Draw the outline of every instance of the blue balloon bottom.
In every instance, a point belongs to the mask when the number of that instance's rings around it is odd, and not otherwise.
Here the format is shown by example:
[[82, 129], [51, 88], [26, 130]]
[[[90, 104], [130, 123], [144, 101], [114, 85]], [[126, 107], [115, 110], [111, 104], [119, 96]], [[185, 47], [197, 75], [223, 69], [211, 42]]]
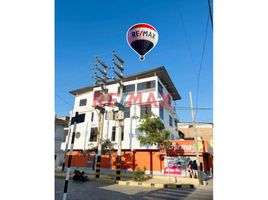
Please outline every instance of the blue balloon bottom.
[[142, 61], [144, 59], [143, 55], [145, 55], [149, 50], [153, 48], [153, 43], [151, 41], [145, 40], [135, 40], [137, 41], [133, 41], [131, 44], [131, 47], [139, 54], [143, 57], [141, 57]]

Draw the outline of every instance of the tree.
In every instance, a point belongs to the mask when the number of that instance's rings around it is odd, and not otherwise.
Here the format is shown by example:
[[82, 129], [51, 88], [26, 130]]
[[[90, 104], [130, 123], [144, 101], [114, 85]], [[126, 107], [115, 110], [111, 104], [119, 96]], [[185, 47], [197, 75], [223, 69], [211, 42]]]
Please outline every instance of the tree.
[[112, 155], [114, 148], [115, 143], [111, 143], [113, 142], [109, 139], [104, 139], [102, 142], [102, 150], [105, 155], [108, 151], [109, 153], [109, 167], [111, 170], [112, 164]]
[[[109, 168], [113, 167], [112, 166], [112, 155], [114, 148], [115, 143], [114, 143], [109, 139], [103, 139], [101, 142], [101, 155], [108, 154], [109, 154]], [[97, 146], [93, 146], [93, 144], [88, 145], [90, 146], [89, 149], [83, 151], [84, 154], [86, 155], [90, 155], [90, 152], [94, 151], [96, 154], [98, 149]]]
[[157, 145], [157, 147], [163, 149], [166, 155], [166, 150], [170, 147], [171, 143], [169, 140], [170, 138], [170, 133], [165, 127], [163, 123], [158, 116], [157, 116], [152, 113], [147, 113], [144, 117], [140, 119], [141, 124], [140, 125], [137, 129], [138, 131], [146, 133], [145, 134], [145, 136], [139, 136], [138, 138], [140, 142], [140, 144], [145, 145]]

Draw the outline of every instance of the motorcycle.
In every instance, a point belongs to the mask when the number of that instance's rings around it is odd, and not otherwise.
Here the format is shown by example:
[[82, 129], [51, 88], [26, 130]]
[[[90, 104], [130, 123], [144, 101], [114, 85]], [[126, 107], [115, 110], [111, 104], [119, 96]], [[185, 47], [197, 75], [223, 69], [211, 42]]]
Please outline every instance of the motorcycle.
[[80, 172], [79, 170], [74, 170], [74, 174], [73, 179], [75, 181], [79, 181], [84, 182], [88, 181], [88, 177], [85, 175], [84, 171]]

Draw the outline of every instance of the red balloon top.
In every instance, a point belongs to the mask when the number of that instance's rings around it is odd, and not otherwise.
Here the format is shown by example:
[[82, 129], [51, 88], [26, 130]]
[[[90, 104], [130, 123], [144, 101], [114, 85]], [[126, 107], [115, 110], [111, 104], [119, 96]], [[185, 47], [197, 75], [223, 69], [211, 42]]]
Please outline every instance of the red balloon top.
[[131, 27], [130, 31], [131, 30], [135, 28], [149, 28], [157, 32], [155, 28], [152, 26], [148, 24], [136, 24], [138, 25], [133, 25], [135, 26]]

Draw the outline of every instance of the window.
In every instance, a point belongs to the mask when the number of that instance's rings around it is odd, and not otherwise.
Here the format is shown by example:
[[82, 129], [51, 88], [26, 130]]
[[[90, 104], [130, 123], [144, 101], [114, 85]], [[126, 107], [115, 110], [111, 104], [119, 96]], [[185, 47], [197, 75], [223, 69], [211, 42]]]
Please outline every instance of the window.
[[168, 104], [171, 105], [171, 97], [172, 96], [168, 95]]
[[79, 105], [80, 106], [86, 106], [87, 102], [87, 99], [81, 99]]
[[97, 140], [97, 133], [98, 131], [96, 127], [92, 128], [91, 127], [90, 140], [88, 141], [92, 142], [96, 142]]
[[161, 95], [163, 92], [163, 87], [160, 83], [159, 81], [158, 84], [158, 91]]
[[121, 141], [125, 140], [124, 139], [124, 126], [122, 126], [121, 129]]
[[138, 91], [143, 90], [154, 88], [155, 88], [155, 81], [148, 81], [146, 82], [138, 83], [137, 85], [137, 89]]
[[172, 128], [173, 124], [173, 120], [171, 116], [169, 116], [169, 124]]
[[114, 125], [112, 128], [112, 134], [111, 141], [115, 141], [116, 137], [116, 127]]
[[91, 122], [95, 121], [94, 120], [94, 112], [92, 112], [91, 115]]
[[130, 107], [125, 107], [124, 110], [124, 118], [130, 118]]
[[123, 86], [123, 93], [135, 92], [135, 84], [130, 84], [132, 85], [127, 85]]
[[[116, 139], [116, 128], [114, 125], [112, 128], [112, 134], [111, 141], [115, 141]], [[124, 139], [124, 126], [122, 126], [121, 129], [121, 141], [125, 140]]]
[[178, 135], [180, 139], [184, 139], [184, 133], [182, 131], [178, 130]]
[[159, 109], [160, 115], [160, 119], [164, 120], [164, 110], [162, 106], [161, 105]]
[[140, 117], [144, 117], [144, 115], [150, 113], [151, 111], [151, 105], [141, 105], [140, 112]]

